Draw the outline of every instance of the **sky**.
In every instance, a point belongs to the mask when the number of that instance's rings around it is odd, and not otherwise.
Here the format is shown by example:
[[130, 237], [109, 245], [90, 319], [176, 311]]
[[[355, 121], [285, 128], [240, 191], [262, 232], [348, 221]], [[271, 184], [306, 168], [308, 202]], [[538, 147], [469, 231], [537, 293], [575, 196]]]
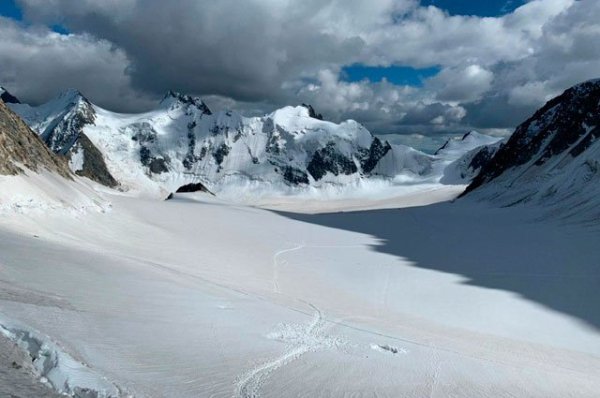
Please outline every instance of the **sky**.
[[310, 103], [330, 121], [355, 119], [377, 134], [390, 134], [431, 139], [475, 129], [489, 134], [507, 134], [553, 96], [582, 81], [600, 76], [600, 0], [341, 0], [221, 0], [216, 2], [145, 0], [0, 0], [0, 84], [25, 102], [40, 104], [67, 88], [77, 88], [94, 103], [114, 111], [135, 112], [152, 109], [168, 89], [201, 96], [213, 110], [232, 109], [248, 115], [264, 114], [282, 106]]

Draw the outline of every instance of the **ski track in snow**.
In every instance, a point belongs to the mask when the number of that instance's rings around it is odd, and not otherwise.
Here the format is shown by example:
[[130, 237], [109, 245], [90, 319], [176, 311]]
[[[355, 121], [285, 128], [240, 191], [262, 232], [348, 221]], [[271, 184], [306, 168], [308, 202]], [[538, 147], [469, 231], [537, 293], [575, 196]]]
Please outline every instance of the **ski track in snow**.
[[315, 312], [314, 317], [310, 324], [306, 326], [295, 324], [289, 324], [281, 323], [277, 331], [270, 333], [267, 337], [271, 339], [280, 341], [286, 344], [287, 348], [282, 355], [258, 365], [251, 370], [240, 377], [237, 383], [235, 396], [243, 398], [254, 398], [260, 396], [260, 388], [273, 372], [299, 358], [306, 353], [327, 349], [335, 349], [344, 343], [341, 339], [329, 336], [324, 333], [325, 321], [321, 311], [312, 304], [304, 302], [312, 308]]
[[[339, 338], [329, 336], [325, 334], [325, 320], [320, 309], [311, 303], [298, 298], [298, 300], [312, 308], [316, 312], [312, 321], [308, 326], [283, 323], [279, 325], [279, 330], [271, 333], [267, 337], [284, 343], [288, 346], [282, 355], [258, 365], [238, 378], [236, 385], [236, 392], [234, 396], [244, 398], [254, 398], [260, 396], [260, 388], [273, 372], [299, 358], [306, 353], [327, 349], [336, 349], [345, 342]], [[279, 282], [279, 267], [286, 262], [278, 262], [281, 255], [306, 248], [326, 248], [330, 249], [354, 247], [361, 247], [361, 245], [314, 245], [307, 246], [304, 242], [294, 247], [277, 251], [273, 256], [273, 292], [280, 295]]]
[[297, 251], [305, 247], [304, 242], [292, 248], [280, 250], [273, 255], [273, 293], [280, 293], [278, 281], [279, 277], [279, 266], [285, 264], [286, 262], [279, 263], [278, 258], [279, 256], [289, 252]]
[[279, 267], [288, 263], [284, 260], [281, 262], [278, 261], [279, 257], [284, 254], [300, 250], [307, 248], [316, 248], [335, 249], [352, 248], [356, 248], [363, 247], [363, 245], [307, 245], [304, 243], [302, 243], [292, 248], [284, 249], [276, 252], [273, 256], [273, 292], [278, 294], [281, 293], [279, 286]]

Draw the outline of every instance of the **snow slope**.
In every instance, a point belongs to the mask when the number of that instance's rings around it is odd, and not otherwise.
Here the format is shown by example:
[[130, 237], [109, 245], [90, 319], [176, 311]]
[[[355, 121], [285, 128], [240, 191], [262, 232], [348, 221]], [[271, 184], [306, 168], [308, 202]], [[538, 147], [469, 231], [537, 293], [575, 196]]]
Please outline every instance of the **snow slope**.
[[447, 140], [435, 153], [436, 156], [451, 160], [456, 160], [468, 152], [480, 147], [494, 144], [501, 140], [501, 137], [488, 136], [475, 131], [470, 131], [460, 137], [453, 137]]
[[516, 209], [491, 209], [469, 202], [402, 209], [320, 215], [279, 214], [254, 208], [230, 205], [207, 195], [179, 194], [167, 202], [113, 196], [114, 208], [110, 213], [89, 213], [84, 220], [53, 214], [4, 218], [0, 222], [0, 273], [5, 284], [0, 284], [0, 311], [3, 322], [33, 330], [121, 390], [139, 397], [154, 396], [273, 397], [292, 396], [329, 397], [355, 396], [410, 397], [436, 396], [485, 397], [513, 396], [594, 398], [600, 386], [600, 336], [596, 327], [600, 321], [592, 304], [598, 300], [596, 260], [599, 256], [598, 231], [530, 221], [536, 215]]
[[600, 80], [593, 80], [574, 86], [550, 101], [530, 118], [518, 127], [507, 142], [483, 168], [481, 172], [467, 189], [467, 197], [489, 201], [504, 206], [527, 204], [544, 207], [547, 211], [547, 216], [569, 218], [593, 223], [600, 219], [600, 139]]
[[440, 182], [444, 184], [456, 185], [463, 184], [469, 184], [480, 172], [483, 167], [489, 162], [502, 146], [506, 143], [506, 139], [501, 139], [490, 144], [486, 144], [476, 147], [464, 154], [444, 168], [443, 176]]

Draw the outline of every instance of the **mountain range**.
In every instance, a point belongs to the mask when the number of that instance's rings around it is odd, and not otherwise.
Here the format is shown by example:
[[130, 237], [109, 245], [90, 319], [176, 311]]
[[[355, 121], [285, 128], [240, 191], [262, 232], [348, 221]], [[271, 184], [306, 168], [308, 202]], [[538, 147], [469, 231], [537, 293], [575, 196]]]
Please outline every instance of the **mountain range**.
[[456, 148], [440, 150], [438, 156], [431, 156], [403, 145], [393, 145], [376, 137], [357, 122], [350, 120], [337, 124], [325, 120], [309, 105], [284, 107], [264, 116], [247, 118], [233, 111], [212, 112], [201, 99], [169, 91], [153, 111], [139, 114], [118, 114], [95, 106], [77, 90], [67, 90], [47, 103], [34, 107], [15, 100], [9, 105], [46, 143], [53, 152], [67, 158], [72, 171], [106, 186], [129, 191], [150, 192], [174, 191], [180, 186], [192, 183], [201, 184], [218, 193], [223, 187], [244, 185], [248, 188], [287, 191], [301, 188], [343, 185], [367, 179], [392, 180], [401, 174], [420, 180], [439, 178], [448, 160], [453, 160], [469, 149], [498, 140], [474, 132], [458, 144], [450, 142]]
[[[468, 185], [462, 196], [505, 206], [527, 203], [555, 206], [561, 204], [566, 215], [582, 210], [597, 217], [600, 146], [597, 139], [600, 134], [600, 81], [594, 80], [576, 85], [550, 101], [516, 129], [510, 138], [490, 137], [473, 131], [449, 140], [432, 156], [403, 145], [393, 145], [375, 136], [357, 122], [350, 120], [338, 124], [327, 121], [309, 105], [289, 106], [260, 117], [245, 117], [233, 111], [212, 112], [200, 98], [169, 91], [154, 110], [139, 114], [119, 114], [97, 107], [76, 90], [67, 90], [49, 102], [38, 106], [23, 104], [6, 90], [1, 88], [2, 100], [32, 129], [58, 158], [64, 158], [72, 172], [106, 186], [124, 191], [166, 194], [185, 186], [206, 189], [218, 194], [226, 187], [250, 190], [265, 189], [291, 193], [304, 189], [317, 189], [329, 186], [348, 186], [360, 181], [373, 180], [390, 182], [405, 181]], [[14, 162], [27, 165], [21, 153]], [[39, 145], [30, 148], [32, 154], [39, 153]], [[4, 171], [15, 167], [4, 164]], [[3, 106], [5, 120], [8, 109]], [[64, 166], [57, 168], [64, 175]]]

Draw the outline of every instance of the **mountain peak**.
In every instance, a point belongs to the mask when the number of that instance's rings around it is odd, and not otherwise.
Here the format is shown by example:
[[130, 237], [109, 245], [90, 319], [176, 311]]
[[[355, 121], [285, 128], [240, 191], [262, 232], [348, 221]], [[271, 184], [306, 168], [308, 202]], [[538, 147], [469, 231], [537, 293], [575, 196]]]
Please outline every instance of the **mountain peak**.
[[78, 90], [73, 88], [69, 88], [62, 91], [51, 100], [48, 104], [52, 104], [55, 109], [64, 109], [72, 107], [82, 103], [87, 106], [91, 106], [90, 101]]
[[62, 91], [58, 94], [58, 98], [62, 98], [75, 99], [80, 97], [81, 98], [86, 99], [84, 95], [78, 90], [74, 88], [66, 88], [68, 89]]
[[463, 141], [469, 138], [481, 136], [481, 134], [474, 130], [470, 130], [472, 131], [469, 131], [462, 136], [461, 141]]
[[473, 130], [472, 130], [461, 136], [451, 137], [433, 154], [437, 156], [449, 156], [453, 158], [466, 151], [467, 152], [480, 146], [493, 144], [501, 139], [499, 138], [485, 135]]
[[200, 110], [205, 114], [210, 115], [212, 114], [211, 110], [207, 106], [200, 97], [195, 97], [185, 94], [180, 93], [175, 91], [169, 90], [162, 99], [160, 103], [163, 104], [171, 105], [176, 102], [185, 105], [192, 105]]
[[5, 103], [13, 103], [17, 104], [21, 103], [18, 99], [9, 92], [4, 87], [0, 86], [0, 99]]

